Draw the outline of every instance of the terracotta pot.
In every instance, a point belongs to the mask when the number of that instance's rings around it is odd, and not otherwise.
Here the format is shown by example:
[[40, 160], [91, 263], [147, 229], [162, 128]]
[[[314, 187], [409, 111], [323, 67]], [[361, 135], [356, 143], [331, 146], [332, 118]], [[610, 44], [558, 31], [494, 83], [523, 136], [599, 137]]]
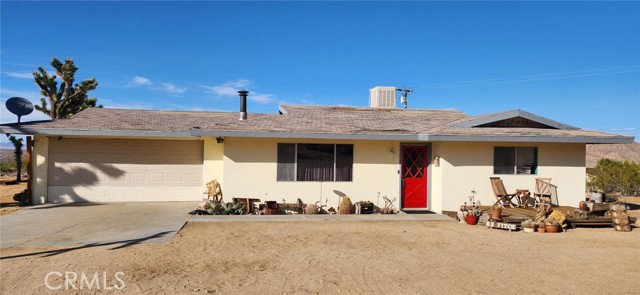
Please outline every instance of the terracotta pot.
[[557, 233], [558, 231], [558, 225], [545, 225], [545, 227], [544, 227], [546, 231], [546, 232], [551, 233]]
[[537, 230], [539, 233], [544, 233], [546, 232], [545, 227], [538, 227]]
[[472, 225], [476, 225], [478, 221], [478, 216], [471, 215], [467, 215], [466, 214], [465, 219], [467, 223], [467, 224]]
[[491, 218], [491, 219], [495, 220], [500, 219], [501, 215], [501, 210], [492, 210], [490, 214]]

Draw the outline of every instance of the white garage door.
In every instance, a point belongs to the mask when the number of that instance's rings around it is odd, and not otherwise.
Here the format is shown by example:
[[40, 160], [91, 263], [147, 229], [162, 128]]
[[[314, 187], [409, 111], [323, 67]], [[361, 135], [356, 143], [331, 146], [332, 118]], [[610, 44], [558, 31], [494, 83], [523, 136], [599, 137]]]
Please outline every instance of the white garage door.
[[203, 195], [202, 177], [203, 145], [202, 141], [136, 140], [111, 139], [107, 140], [89, 139], [58, 139], [53, 138], [49, 141], [48, 194], [48, 202], [112, 202], [135, 201], [194, 201], [201, 200]]

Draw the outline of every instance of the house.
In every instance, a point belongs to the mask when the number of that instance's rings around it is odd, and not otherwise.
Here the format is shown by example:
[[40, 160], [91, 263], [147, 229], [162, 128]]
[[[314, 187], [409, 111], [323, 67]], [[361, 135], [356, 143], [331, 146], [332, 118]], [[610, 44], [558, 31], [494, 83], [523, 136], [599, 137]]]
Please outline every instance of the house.
[[65, 202], [172, 201], [201, 201], [206, 182], [217, 178], [222, 185], [225, 201], [235, 197], [251, 197], [260, 199], [293, 202], [299, 197], [306, 203], [320, 202], [334, 208], [338, 205], [340, 192], [350, 196], [352, 201], [369, 200], [383, 206], [383, 195], [395, 200], [397, 209], [427, 209], [437, 212], [457, 210], [474, 189], [484, 205], [495, 201], [488, 177], [500, 176], [508, 190], [534, 189], [535, 177], [549, 177], [556, 186], [560, 205], [576, 206], [585, 196], [585, 145], [597, 143], [628, 143], [634, 140], [630, 137], [581, 129], [520, 110], [514, 110], [478, 116], [470, 116], [455, 110], [395, 109], [395, 97], [392, 105], [376, 104], [372, 107], [281, 105], [277, 114], [247, 113], [245, 103], [240, 114], [229, 112], [198, 112], [89, 108], [68, 119], [0, 125], [2, 133], [34, 135], [33, 180], [33, 203]]

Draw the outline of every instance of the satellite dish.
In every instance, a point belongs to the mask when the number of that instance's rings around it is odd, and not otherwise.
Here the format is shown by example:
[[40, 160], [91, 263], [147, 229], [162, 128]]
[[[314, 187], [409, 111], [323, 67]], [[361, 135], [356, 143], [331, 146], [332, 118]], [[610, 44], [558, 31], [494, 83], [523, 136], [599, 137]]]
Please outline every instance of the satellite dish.
[[12, 97], [7, 100], [5, 104], [8, 110], [12, 113], [18, 116], [18, 123], [20, 123], [21, 116], [28, 115], [32, 113], [34, 108], [32, 103], [28, 100], [24, 98], [20, 97]]

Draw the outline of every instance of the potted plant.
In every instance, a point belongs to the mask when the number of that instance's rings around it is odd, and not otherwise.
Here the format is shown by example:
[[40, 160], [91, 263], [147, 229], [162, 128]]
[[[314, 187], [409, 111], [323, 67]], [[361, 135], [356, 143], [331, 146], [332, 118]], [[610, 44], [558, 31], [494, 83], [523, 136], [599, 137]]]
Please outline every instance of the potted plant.
[[474, 201], [469, 209], [468, 207], [467, 209], [466, 203], [465, 201], [464, 206], [461, 207], [462, 214], [465, 218], [466, 223], [470, 225], [474, 225], [478, 223], [479, 216], [483, 213], [479, 206]]
[[555, 218], [551, 217], [545, 220], [544, 225], [545, 231], [549, 233], [557, 233], [560, 224], [559, 223]]
[[503, 208], [501, 204], [494, 204], [491, 208], [491, 214], [490, 212], [491, 219], [496, 220], [500, 219], [501, 215], [502, 209]]
[[566, 218], [566, 215], [560, 210], [556, 210], [554, 209], [547, 217], [544, 222], [545, 222], [546, 232], [556, 233], [565, 222]]
[[537, 230], [540, 233], [544, 233], [546, 232], [546, 228], [545, 227], [544, 222], [540, 222], [536, 224]]
[[524, 232], [529, 233], [533, 233], [536, 226], [535, 222], [533, 220], [529, 219], [524, 221], [521, 224], [522, 227]]

